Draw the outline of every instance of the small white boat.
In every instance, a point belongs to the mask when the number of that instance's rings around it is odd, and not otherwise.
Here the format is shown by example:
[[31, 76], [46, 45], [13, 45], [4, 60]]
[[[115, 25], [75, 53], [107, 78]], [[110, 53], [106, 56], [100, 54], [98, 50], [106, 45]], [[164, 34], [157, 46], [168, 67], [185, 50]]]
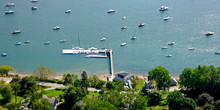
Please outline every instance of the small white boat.
[[126, 19], [126, 16], [123, 16], [122, 19]]
[[28, 41], [24, 41], [25, 44], [30, 43], [30, 40], [26, 40]]
[[110, 9], [106, 12], [109, 13], [114, 13], [116, 11], [112, 9]]
[[121, 43], [120, 46], [125, 46], [127, 44], [125, 43]]
[[139, 27], [141, 27], [145, 26], [145, 23], [141, 23], [140, 22]]
[[71, 13], [71, 10], [66, 10], [65, 13]]
[[67, 40], [63, 39], [59, 41], [61, 42], [59, 43], [62, 43], [67, 42], [65, 41]]
[[14, 34], [22, 33], [21, 32], [21, 30], [15, 30], [11, 33]]
[[97, 50], [99, 48], [92, 47], [90, 48], [87, 49], [89, 50]]
[[121, 28], [122, 30], [127, 28], [127, 26], [122, 26]]
[[165, 47], [162, 47], [162, 49], [167, 49], [166, 45]]
[[172, 57], [172, 55], [166, 55], [166, 57]]
[[59, 30], [61, 28], [59, 26], [55, 26], [54, 28], [53, 26], [53, 30]]
[[15, 6], [15, 3], [6, 3], [5, 6], [7, 7], [11, 7]]
[[38, 0], [31, 0], [31, 2], [38, 2]]
[[45, 44], [43, 45], [47, 45], [51, 43], [48, 41], [43, 43]]
[[84, 50], [84, 48], [77, 47], [73, 47], [72, 50]]
[[105, 41], [107, 39], [105, 38], [101, 38], [100, 41]]
[[189, 50], [194, 50], [195, 48], [194, 47], [190, 47], [190, 48], [187, 49]]
[[136, 36], [133, 36], [132, 35], [131, 40], [134, 40], [138, 38]]
[[164, 18], [165, 21], [169, 19], [171, 17], [167, 16], [165, 17]]
[[92, 54], [93, 55], [87, 55], [84, 57], [89, 58], [107, 58], [107, 56], [100, 55], [96, 55]]
[[21, 42], [17, 42], [17, 43], [14, 44], [16, 45], [21, 45]]
[[170, 45], [174, 45], [176, 43], [174, 42], [169, 42], [166, 44]]
[[31, 7], [31, 10], [36, 10], [37, 8], [38, 7], [33, 7], [35, 6]]
[[220, 55], [220, 51], [218, 52], [214, 52], [214, 54], [219, 55]]
[[2, 53], [1, 56], [3, 57], [7, 56], [7, 53]]
[[209, 32], [209, 31], [204, 34], [207, 36], [214, 35], [214, 32]]
[[9, 10], [5, 11], [5, 14], [14, 14], [14, 11], [12, 10]]
[[159, 11], [164, 11], [168, 10], [168, 7], [166, 6], [161, 6], [159, 9]]

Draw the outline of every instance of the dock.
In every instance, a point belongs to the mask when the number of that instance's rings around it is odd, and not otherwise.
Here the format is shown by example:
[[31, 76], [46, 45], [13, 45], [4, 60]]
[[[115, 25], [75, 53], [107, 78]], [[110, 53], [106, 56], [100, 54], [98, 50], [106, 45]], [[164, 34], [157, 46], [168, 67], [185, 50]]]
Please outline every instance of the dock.
[[110, 49], [106, 50], [107, 57], [108, 55], [109, 57], [109, 63], [110, 69], [109, 67], [110, 71], [110, 75], [107, 80], [109, 81], [113, 81], [114, 77], [115, 78], [114, 74], [114, 70], [113, 59], [113, 54], [112, 49]]

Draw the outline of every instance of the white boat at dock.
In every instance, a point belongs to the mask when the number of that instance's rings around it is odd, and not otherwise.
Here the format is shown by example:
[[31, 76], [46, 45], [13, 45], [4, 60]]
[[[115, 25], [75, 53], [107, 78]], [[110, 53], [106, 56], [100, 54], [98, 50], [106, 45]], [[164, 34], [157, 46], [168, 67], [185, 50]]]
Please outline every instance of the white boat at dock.
[[168, 10], [168, 7], [166, 6], [161, 6], [159, 9], [159, 11], [164, 11]]
[[84, 57], [89, 58], [107, 58], [107, 56], [106, 55], [102, 56], [104, 55], [97, 55], [91, 54], [93, 55], [87, 55]]
[[127, 44], [125, 43], [121, 43], [120, 46], [125, 46]]
[[106, 53], [106, 49], [98, 49], [94, 47], [92, 47], [86, 50], [82, 48], [78, 47], [75, 47], [71, 49], [63, 49], [62, 52], [64, 54], [93, 54]]
[[214, 34], [214, 32], [211, 32], [209, 31], [204, 34], [207, 36], [215, 35]]

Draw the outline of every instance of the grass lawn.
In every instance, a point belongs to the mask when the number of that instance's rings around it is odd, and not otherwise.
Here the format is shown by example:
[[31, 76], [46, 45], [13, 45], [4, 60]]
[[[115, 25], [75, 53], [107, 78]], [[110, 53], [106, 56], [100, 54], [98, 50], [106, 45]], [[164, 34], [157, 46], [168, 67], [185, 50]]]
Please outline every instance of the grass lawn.
[[93, 96], [94, 93], [94, 97], [95, 96], [99, 96], [99, 93], [97, 91], [96, 93], [94, 92], [89, 92], [88, 96], [89, 94], [89, 96]]
[[144, 81], [140, 79], [138, 81], [138, 85], [134, 88], [137, 89], [142, 90], [142, 89], [144, 85]]
[[162, 108], [168, 108], [168, 104], [167, 106], [159, 106], [147, 107], [146, 110], [162, 110]]
[[51, 89], [53, 90], [44, 91], [46, 92], [45, 96], [46, 95], [49, 97], [56, 96], [54, 97], [59, 97], [60, 94], [64, 94], [64, 91], [60, 90], [59, 90]]

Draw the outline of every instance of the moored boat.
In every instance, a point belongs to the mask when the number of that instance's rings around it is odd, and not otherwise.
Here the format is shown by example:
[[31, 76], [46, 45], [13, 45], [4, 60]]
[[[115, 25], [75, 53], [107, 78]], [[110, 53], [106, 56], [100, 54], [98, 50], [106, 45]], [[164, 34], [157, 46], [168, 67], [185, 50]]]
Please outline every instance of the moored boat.
[[125, 46], [126, 45], [125, 41], [124, 43], [121, 43], [120, 46]]
[[172, 55], [168, 54], [170, 55], [166, 55], [166, 57], [172, 57]]
[[15, 5], [15, 3], [6, 3], [5, 6], [8, 7], [14, 7]]
[[53, 26], [53, 30], [59, 30], [61, 28], [59, 26], [55, 26], [54, 28]]
[[31, 2], [38, 2], [38, 0], [31, 0]]
[[137, 26], [141, 27], [145, 26], [145, 23], [141, 23]]
[[123, 16], [122, 19], [126, 19], [126, 16]]
[[43, 45], [47, 45], [51, 43], [48, 41], [43, 43], [45, 44]]
[[174, 42], [169, 42], [166, 44], [170, 45], [174, 45], [176, 43]]
[[2, 53], [1, 56], [3, 57], [7, 56], [7, 53]]
[[162, 49], [167, 49], [166, 45], [165, 47], [162, 47]]
[[121, 28], [122, 30], [127, 28], [127, 26], [122, 26]]
[[61, 42], [59, 43], [62, 43], [67, 42], [65, 41], [67, 40], [63, 39], [59, 41]]
[[14, 11], [12, 10], [7, 10], [6, 9], [5, 14], [14, 14]]
[[165, 17], [164, 18], [165, 21], [169, 19], [171, 17], [167, 16]]
[[33, 7], [35, 6], [31, 7], [31, 10], [36, 10], [37, 8], [38, 7]]
[[105, 38], [101, 38], [100, 41], [105, 41], [107, 39]]
[[220, 55], [220, 51], [218, 52], [214, 52], [214, 54], [219, 55]]
[[161, 6], [159, 9], [159, 11], [164, 11], [168, 10], [168, 7], [166, 6]]
[[17, 42], [17, 43], [14, 44], [16, 45], [21, 45], [21, 42]]
[[22, 33], [21, 32], [21, 30], [15, 30], [11, 33], [14, 34]]
[[30, 43], [30, 40], [26, 40], [28, 41], [24, 41], [25, 44]]
[[209, 31], [204, 34], [207, 36], [214, 35], [214, 32], [211, 32]]
[[109, 13], [114, 13], [116, 11], [112, 9], [110, 9], [106, 12]]
[[190, 47], [190, 48], [187, 49], [189, 50], [194, 50], [195, 48], [194, 47]]
[[134, 40], [138, 38], [136, 36], [133, 36], [132, 35], [131, 40]]
[[71, 13], [71, 10], [66, 10], [65, 13]]

